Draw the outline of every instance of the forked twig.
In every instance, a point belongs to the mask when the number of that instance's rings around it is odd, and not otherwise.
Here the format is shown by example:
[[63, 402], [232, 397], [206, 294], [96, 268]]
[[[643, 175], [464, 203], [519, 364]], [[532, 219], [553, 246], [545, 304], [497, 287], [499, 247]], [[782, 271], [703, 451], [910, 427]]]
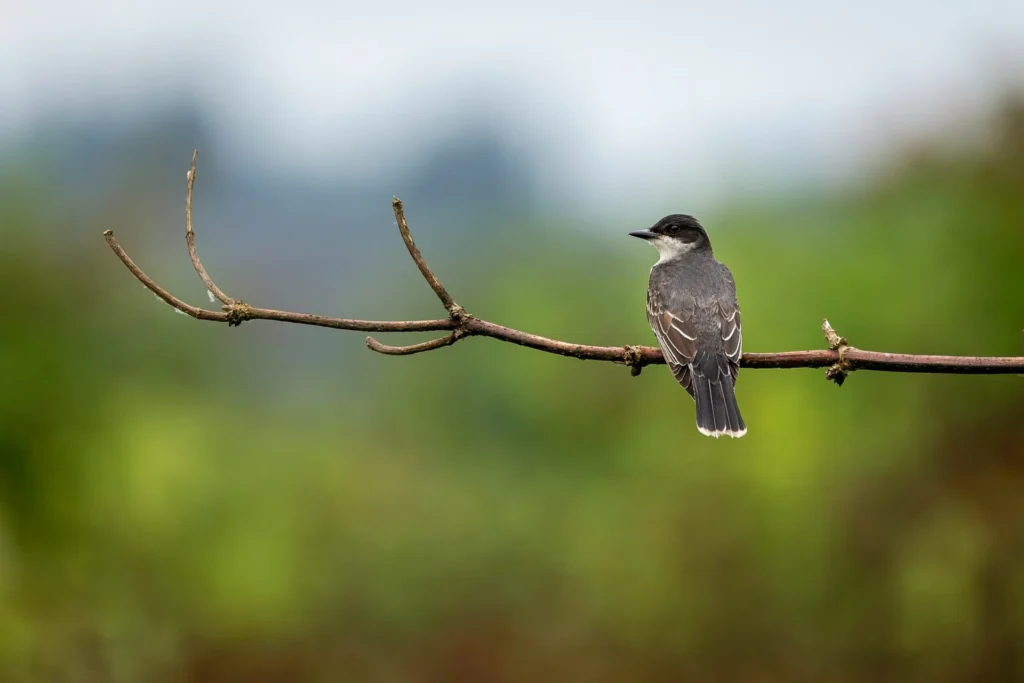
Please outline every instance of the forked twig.
[[[196, 319], [223, 322], [235, 327], [248, 320], [270, 320], [338, 329], [378, 332], [450, 331], [446, 336], [407, 346], [388, 346], [368, 336], [366, 343], [371, 350], [388, 355], [411, 355], [450, 346], [465, 337], [483, 336], [550, 353], [587, 360], [607, 361], [630, 366], [635, 376], [644, 366], [665, 363], [660, 349], [643, 346], [606, 347], [574, 344], [527, 333], [470, 316], [450, 295], [430, 268], [414, 241], [405, 216], [403, 203], [395, 196], [392, 205], [400, 234], [413, 261], [448, 313], [446, 319], [411, 321], [374, 321], [338, 318], [255, 307], [229, 296], [215, 284], [203, 265], [196, 250], [192, 216], [192, 203], [198, 151], [194, 151], [187, 177], [186, 210], [186, 245], [195, 270], [212, 295], [223, 304], [220, 311], [207, 310], [190, 305], [175, 297], [158, 285], [135, 264], [121, 247], [110, 230], [103, 232], [108, 245], [136, 278], [167, 304]], [[828, 368], [826, 377], [840, 385], [853, 370], [925, 373], [979, 374], [1024, 374], [1024, 357], [976, 357], [894, 354], [861, 350], [851, 346], [824, 320], [822, 326], [829, 348], [820, 350], [743, 354], [740, 365], [744, 368]]]

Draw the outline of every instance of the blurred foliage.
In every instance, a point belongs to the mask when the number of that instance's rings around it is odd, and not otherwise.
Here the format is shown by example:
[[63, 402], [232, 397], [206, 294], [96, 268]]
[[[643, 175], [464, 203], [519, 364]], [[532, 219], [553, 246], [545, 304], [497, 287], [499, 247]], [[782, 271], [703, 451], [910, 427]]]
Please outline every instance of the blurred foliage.
[[[133, 255], [148, 231], [139, 197], [129, 194], [85, 216], [58, 201], [39, 173], [10, 173], [0, 181], [0, 282], [4, 303], [0, 360], [0, 670], [11, 681], [567, 681], [678, 680], [959, 681], [1024, 679], [1024, 379], [856, 373], [840, 391], [815, 371], [744, 371], [738, 391], [751, 432], [740, 442], [705, 440], [692, 426], [692, 403], [661, 368], [634, 379], [622, 367], [573, 361], [481, 339], [413, 358], [384, 358], [353, 350], [315, 359], [258, 355], [245, 346], [300, 338], [254, 322], [231, 330], [168, 313], [107, 253], [98, 233], [115, 224]], [[821, 347], [817, 322], [826, 315], [854, 345], [882, 350], [989, 355], [1024, 355], [1021, 276], [1024, 259], [1024, 108], [1010, 103], [984, 147], [952, 152], [939, 146], [906, 150], [901, 164], [868, 185], [772, 207], [749, 205], [706, 218], [719, 255], [737, 274], [748, 351]], [[591, 238], [592, 227], [498, 216], [493, 229], [437, 269], [462, 305], [502, 324], [587, 343], [651, 343], [641, 303], [652, 252], [611, 230], [614, 240]], [[363, 309], [418, 288], [416, 318], [438, 314], [410, 263], [400, 274], [363, 291]], [[300, 392], [281, 393], [259, 361], [285, 364]], [[90, 235], [68, 249], [57, 226], [73, 222]], [[186, 269], [184, 249], [163, 261]]]

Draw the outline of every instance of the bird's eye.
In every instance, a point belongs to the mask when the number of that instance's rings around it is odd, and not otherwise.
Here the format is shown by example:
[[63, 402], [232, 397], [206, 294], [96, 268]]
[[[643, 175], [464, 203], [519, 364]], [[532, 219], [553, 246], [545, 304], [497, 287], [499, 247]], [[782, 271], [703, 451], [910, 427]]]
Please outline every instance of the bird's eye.
[[666, 233], [674, 235], [679, 233], [681, 228], [678, 224], [672, 224], [666, 228]]

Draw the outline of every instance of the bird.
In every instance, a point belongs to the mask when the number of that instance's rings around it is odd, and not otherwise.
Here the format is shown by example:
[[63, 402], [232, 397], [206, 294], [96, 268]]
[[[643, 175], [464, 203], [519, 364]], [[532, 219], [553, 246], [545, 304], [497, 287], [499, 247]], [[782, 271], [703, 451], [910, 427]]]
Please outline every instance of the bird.
[[672, 214], [660, 220], [648, 230], [629, 232], [630, 236], [643, 239], [656, 248], [661, 257], [651, 269], [647, 294], [647, 317], [667, 364], [675, 378], [695, 400], [696, 424], [700, 434], [717, 438], [723, 435], [738, 438], [746, 435], [746, 427], [735, 396], [735, 384], [738, 376], [742, 349], [741, 315], [732, 271], [714, 257], [709, 235], [695, 217], [683, 214]]

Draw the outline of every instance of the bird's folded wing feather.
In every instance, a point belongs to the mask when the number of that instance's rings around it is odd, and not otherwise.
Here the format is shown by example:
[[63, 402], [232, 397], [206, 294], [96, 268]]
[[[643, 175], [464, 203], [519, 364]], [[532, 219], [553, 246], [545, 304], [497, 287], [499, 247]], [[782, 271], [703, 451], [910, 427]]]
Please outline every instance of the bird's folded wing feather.
[[729, 369], [734, 381], [738, 375], [740, 362], [742, 354], [742, 334], [741, 315], [735, 289], [735, 282], [731, 272], [726, 266], [720, 265], [722, 271], [729, 288], [729, 295], [718, 299], [718, 305], [724, 350], [729, 360]]
[[648, 291], [647, 310], [648, 319], [658, 341], [666, 361], [678, 382], [692, 394], [691, 379], [689, 365], [697, 352], [696, 343], [697, 332], [694, 326], [695, 301], [688, 297], [681, 301], [675, 301], [669, 307], [656, 292]]
[[724, 350], [733, 368], [731, 373], [735, 376], [737, 374], [742, 353], [742, 341], [741, 314], [735, 301], [719, 300], [718, 304]]

